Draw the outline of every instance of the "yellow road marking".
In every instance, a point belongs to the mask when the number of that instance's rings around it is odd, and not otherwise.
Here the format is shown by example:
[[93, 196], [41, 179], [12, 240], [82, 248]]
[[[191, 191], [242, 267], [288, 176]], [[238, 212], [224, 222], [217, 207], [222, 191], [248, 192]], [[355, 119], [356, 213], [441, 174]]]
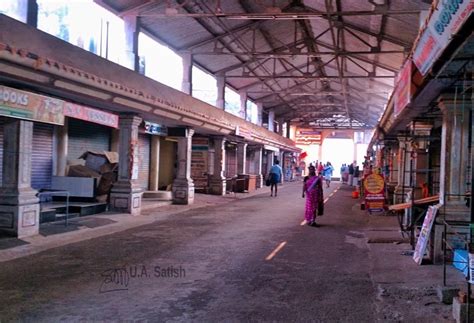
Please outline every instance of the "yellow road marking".
[[285, 246], [287, 242], [285, 241], [283, 242], [282, 242], [264, 259], [268, 261], [270, 260]]

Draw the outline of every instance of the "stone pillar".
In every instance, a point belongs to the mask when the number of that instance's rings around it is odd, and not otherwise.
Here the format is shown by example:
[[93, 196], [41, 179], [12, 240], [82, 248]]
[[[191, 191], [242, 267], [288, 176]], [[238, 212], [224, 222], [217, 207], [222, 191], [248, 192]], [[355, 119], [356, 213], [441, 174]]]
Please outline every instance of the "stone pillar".
[[177, 176], [174, 181], [172, 189], [173, 197], [173, 204], [192, 204], [194, 200], [194, 185], [193, 181], [191, 177], [191, 163], [192, 141], [192, 137], [194, 133], [193, 129], [187, 128], [184, 137], [178, 137], [178, 163]]
[[121, 115], [119, 120], [120, 132], [120, 137], [118, 181], [113, 185], [110, 196], [110, 203], [111, 210], [118, 212], [129, 213], [133, 215], [139, 215], [141, 211], [141, 203], [143, 191], [138, 182], [139, 163], [138, 148], [138, 128], [142, 121], [141, 118], [135, 115]]
[[38, 234], [39, 230], [39, 214], [40, 212], [39, 201], [36, 195], [36, 190], [31, 189], [31, 163], [32, 151], [33, 123], [29, 121], [7, 118], [6, 117], [4, 127], [3, 156], [3, 185], [0, 189], [0, 231], [20, 238]]
[[217, 94], [216, 107], [220, 108], [224, 110], [225, 108], [225, 77], [221, 76], [217, 76], [219, 77], [216, 77], [217, 85]]
[[112, 129], [111, 134], [111, 142], [110, 147], [111, 151], [119, 153], [120, 134], [120, 133], [119, 129]]
[[193, 58], [191, 52], [187, 52], [182, 55], [183, 68], [183, 72], [182, 81], [181, 91], [189, 95], [192, 95], [192, 76]]
[[469, 215], [469, 209], [466, 205], [465, 200], [465, 194], [470, 188], [468, 186], [469, 178], [467, 178], [469, 162], [468, 154], [469, 138], [469, 109], [461, 104], [456, 105], [454, 102], [440, 99], [439, 106], [443, 114], [441, 146], [440, 179], [440, 202], [445, 205], [442, 211], [449, 215], [448, 220], [467, 220]]
[[246, 174], [246, 169], [247, 143], [238, 143], [237, 146], [237, 175]]
[[274, 124], [275, 116], [275, 112], [273, 109], [269, 111], [268, 120], [268, 130], [274, 132]]
[[397, 165], [398, 171], [397, 185], [395, 188], [394, 200], [394, 204], [405, 202], [405, 198], [406, 194], [411, 192], [410, 181], [411, 154], [411, 143], [408, 137], [401, 136], [397, 138], [399, 144]]
[[226, 180], [224, 175], [225, 167], [225, 137], [214, 137], [213, 140], [214, 157], [213, 170], [212, 174], [210, 178], [210, 193], [216, 195], [225, 195], [226, 191]]
[[261, 147], [254, 149], [254, 158], [255, 168], [255, 172], [257, 176], [257, 188], [259, 188], [263, 187], [263, 178], [262, 169], [263, 151], [262, 147]]
[[247, 118], [247, 92], [243, 91], [242, 91], [239, 93], [240, 97], [240, 112], [239, 114], [242, 119], [246, 120]]
[[139, 71], [139, 66], [138, 43], [139, 27], [138, 16], [130, 14], [123, 17], [124, 22], [125, 34], [125, 39], [126, 63], [123, 65], [128, 68], [137, 72]]
[[263, 118], [263, 103], [257, 103], [257, 125], [262, 126]]
[[149, 187], [150, 191], [158, 191], [159, 187], [159, 171], [160, 149], [160, 137], [158, 136], [151, 136], [151, 143], [150, 160], [150, 164], [149, 181], [150, 185]]
[[66, 176], [67, 165], [68, 147], [68, 120], [69, 119], [65, 118], [64, 126], [55, 126], [56, 144], [56, 168], [54, 174], [57, 176]]

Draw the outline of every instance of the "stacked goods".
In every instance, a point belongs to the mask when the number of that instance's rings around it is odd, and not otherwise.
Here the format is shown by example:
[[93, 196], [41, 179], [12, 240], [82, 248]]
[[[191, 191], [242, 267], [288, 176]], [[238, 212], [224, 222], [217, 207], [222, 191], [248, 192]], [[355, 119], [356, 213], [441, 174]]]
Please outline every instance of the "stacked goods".
[[85, 160], [85, 165], [70, 165], [67, 176], [72, 177], [84, 177], [97, 178], [98, 186], [97, 184], [95, 197], [98, 202], [107, 202], [113, 184], [117, 181], [118, 161], [118, 154], [115, 152], [104, 151], [100, 152], [91, 151], [87, 151], [80, 156], [80, 158]]

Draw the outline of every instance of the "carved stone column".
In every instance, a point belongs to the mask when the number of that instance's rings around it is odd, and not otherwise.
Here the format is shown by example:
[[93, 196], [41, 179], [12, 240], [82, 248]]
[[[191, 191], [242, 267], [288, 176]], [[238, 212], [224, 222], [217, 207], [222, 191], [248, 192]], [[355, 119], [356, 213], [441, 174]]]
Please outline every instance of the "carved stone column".
[[119, 139], [119, 161], [118, 180], [114, 185], [111, 191], [110, 202], [111, 210], [119, 212], [129, 213], [133, 215], [139, 215], [141, 211], [141, 203], [143, 191], [138, 182], [139, 163], [138, 148], [138, 128], [143, 119], [135, 115], [121, 115], [119, 121], [120, 130]]
[[214, 157], [214, 161], [213, 166], [214, 166], [212, 175], [211, 175], [209, 184], [210, 186], [210, 194], [219, 195], [225, 195], [226, 191], [226, 180], [224, 175], [225, 167], [225, 137], [214, 137], [213, 140]]
[[20, 238], [38, 234], [39, 230], [39, 214], [40, 212], [39, 201], [36, 195], [36, 190], [31, 189], [31, 167], [33, 128], [33, 122], [7, 118], [4, 125], [3, 160], [3, 185], [0, 189], [0, 231]]
[[173, 194], [173, 203], [178, 204], [192, 204], [194, 201], [195, 190], [193, 181], [191, 177], [191, 164], [192, 142], [192, 137], [194, 133], [193, 129], [187, 128], [183, 137], [178, 137], [178, 163], [177, 176], [174, 181], [172, 190]]
[[151, 140], [150, 161], [150, 166], [149, 181], [150, 185], [149, 187], [150, 191], [158, 191], [159, 187], [159, 171], [160, 149], [160, 137], [158, 136], [151, 136]]
[[468, 156], [469, 136], [469, 108], [459, 104], [457, 106], [454, 102], [440, 99], [439, 106], [443, 114], [441, 152], [440, 175], [440, 200], [446, 207], [441, 210], [446, 212], [447, 217], [451, 220], [466, 220], [469, 216], [469, 209], [466, 205], [465, 198], [466, 191], [470, 190], [467, 183], [471, 180], [467, 179], [469, 162]]

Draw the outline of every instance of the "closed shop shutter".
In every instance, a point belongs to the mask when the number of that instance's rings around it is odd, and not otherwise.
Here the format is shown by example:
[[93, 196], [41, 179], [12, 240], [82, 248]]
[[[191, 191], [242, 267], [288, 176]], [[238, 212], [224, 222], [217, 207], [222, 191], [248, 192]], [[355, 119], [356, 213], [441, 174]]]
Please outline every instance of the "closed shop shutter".
[[[53, 163], [53, 126], [51, 125], [35, 123], [33, 128], [32, 157], [32, 171], [31, 186], [36, 189], [47, 188], [51, 188], [51, 182]], [[0, 116], [0, 184], [2, 183], [3, 161], [3, 144], [4, 126], [5, 118]]]
[[149, 186], [149, 180], [150, 158], [150, 146], [151, 140], [150, 135], [144, 134], [139, 134], [139, 155], [138, 153], [139, 159], [139, 174], [138, 178], [140, 185], [143, 189], [148, 190]]
[[3, 131], [4, 117], [0, 117], [0, 186], [2, 185], [2, 181], [3, 163]]
[[70, 118], [68, 121], [68, 160], [78, 159], [85, 151], [108, 151], [110, 148], [111, 129], [107, 127]]
[[226, 149], [225, 154], [226, 152], [226, 165], [225, 176], [228, 178], [237, 175], [237, 156], [235, 147], [230, 148], [232, 149]]
[[53, 163], [53, 126], [48, 124], [34, 123], [33, 132], [32, 164], [32, 172], [31, 185], [33, 189], [51, 188], [51, 184]]

